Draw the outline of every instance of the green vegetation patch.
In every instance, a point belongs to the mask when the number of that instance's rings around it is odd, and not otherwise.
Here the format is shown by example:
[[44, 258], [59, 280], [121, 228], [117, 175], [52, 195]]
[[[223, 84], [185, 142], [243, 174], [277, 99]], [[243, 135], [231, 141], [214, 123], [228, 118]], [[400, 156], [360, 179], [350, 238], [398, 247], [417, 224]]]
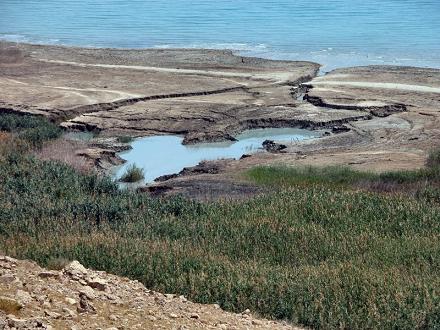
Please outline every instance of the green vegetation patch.
[[132, 183], [134, 183], [140, 181], [144, 179], [144, 173], [143, 169], [138, 167], [134, 164], [132, 164], [132, 165], [128, 167], [126, 171], [122, 176], [120, 179], [121, 182]]
[[134, 138], [130, 136], [120, 136], [118, 137], [117, 138], [117, 142], [122, 143], [128, 144], [129, 143], [133, 142]]
[[50, 140], [55, 139], [61, 136], [62, 130], [56, 125], [41, 117], [27, 115], [7, 114], [0, 114], [0, 131], [4, 131], [16, 134], [21, 139], [27, 142], [33, 147], [41, 147], [44, 142]]

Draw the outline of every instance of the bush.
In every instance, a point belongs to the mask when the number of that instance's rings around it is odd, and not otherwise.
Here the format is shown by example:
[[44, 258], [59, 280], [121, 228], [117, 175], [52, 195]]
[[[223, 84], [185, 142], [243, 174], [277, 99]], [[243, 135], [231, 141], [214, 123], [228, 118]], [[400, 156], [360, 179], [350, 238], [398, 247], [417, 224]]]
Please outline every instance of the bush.
[[143, 169], [139, 168], [134, 164], [132, 164], [132, 165], [128, 167], [125, 173], [120, 179], [121, 182], [132, 183], [140, 181], [144, 179], [144, 173]]
[[21, 139], [29, 143], [33, 147], [40, 148], [45, 141], [55, 139], [61, 136], [62, 130], [56, 125], [48, 121], [46, 118], [26, 115], [8, 114], [0, 114], [0, 130], [16, 134]]
[[125, 143], [126, 144], [130, 143], [134, 140], [133, 137], [129, 136], [121, 136], [117, 137], [117, 142], [121, 143]]

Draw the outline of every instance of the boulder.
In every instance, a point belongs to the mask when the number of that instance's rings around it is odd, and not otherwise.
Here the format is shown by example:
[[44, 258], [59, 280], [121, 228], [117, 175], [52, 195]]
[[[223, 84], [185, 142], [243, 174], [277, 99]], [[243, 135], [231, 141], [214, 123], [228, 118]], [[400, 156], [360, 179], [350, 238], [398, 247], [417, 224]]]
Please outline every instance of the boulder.
[[63, 270], [64, 273], [73, 276], [82, 276], [86, 274], [87, 274], [87, 269], [81, 264], [77, 261], [72, 261], [71, 263], [66, 266]]

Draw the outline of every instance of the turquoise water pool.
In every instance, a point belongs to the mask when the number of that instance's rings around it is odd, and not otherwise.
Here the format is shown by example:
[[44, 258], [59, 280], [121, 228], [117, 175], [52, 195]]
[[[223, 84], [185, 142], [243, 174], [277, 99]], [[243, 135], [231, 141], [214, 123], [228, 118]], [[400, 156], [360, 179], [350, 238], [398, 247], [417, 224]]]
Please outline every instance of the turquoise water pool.
[[262, 144], [266, 139], [279, 141], [290, 142], [320, 137], [323, 133], [322, 131], [311, 131], [302, 129], [290, 128], [278, 128], [274, 129], [258, 129], [247, 131], [237, 136], [237, 142], [204, 143], [193, 145], [182, 145], [183, 137], [169, 135], [148, 137], [137, 139], [131, 144], [133, 149], [119, 155], [128, 162], [117, 169], [114, 174], [114, 178], [118, 179], [126, 172], [127, 168], [133, 164], [144, 169], [146, 183], [153, 182], [155, 178], [164, 175], [178, 173], [185, 167], [195, 166], [200, 162], [204, 160], [214, 160], [224, 158], [233, 158], [238, 159], [244, 154], [251, 154], [257, 152], [262, 151]]

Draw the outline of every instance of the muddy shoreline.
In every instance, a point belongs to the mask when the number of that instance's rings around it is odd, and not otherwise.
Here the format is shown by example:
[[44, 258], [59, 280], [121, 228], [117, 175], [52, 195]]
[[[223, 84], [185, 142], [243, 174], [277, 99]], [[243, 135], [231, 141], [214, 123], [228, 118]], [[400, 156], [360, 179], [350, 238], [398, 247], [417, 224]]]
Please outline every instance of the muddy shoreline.
[[[42, 115], [58, 123], [67, 130], [95, 131], [104, 137], [128, 136], [183, 135], [185, 144], [231, 140], [239, 133], [247, 129], [296, 127], [311, 129], [330, 128], [334, 133], [316, 140], [290, 143], [283, 154], [260, 154], [237, 161], [230, 161], [216, 173], [191, 172], [170, 178], [164, 182], [151, 184], [151, 190], [167, 193], [181, 193], [197, 198], [206, 195], [210, 181], [218, 187], [216, 197], [228, 196], [232, 186], [248, 185], [240, 174], [251, 166], [276, 164], [299, 165], [348, 165], [359, 169], [376, 171], [421, 167], [428, 151], [440, 142], [438, 127], [440, 100], [440, 70], [423, 68], [375, 66], [339, 69], [317, 78], [320, 64], [308, 62], [277, 61], [237, 56], [230, 51], [169, 49], [139, 50], [98, 49], [20, 44], [0, 42], [0, 112]], [[110, 143], [105, 146], [90, 145], [77, 151], [78, 157], [86, 157], [104, 171], [119, 163], [117, 146]], [[202, 191], [198, 197], [194, 187]]]

